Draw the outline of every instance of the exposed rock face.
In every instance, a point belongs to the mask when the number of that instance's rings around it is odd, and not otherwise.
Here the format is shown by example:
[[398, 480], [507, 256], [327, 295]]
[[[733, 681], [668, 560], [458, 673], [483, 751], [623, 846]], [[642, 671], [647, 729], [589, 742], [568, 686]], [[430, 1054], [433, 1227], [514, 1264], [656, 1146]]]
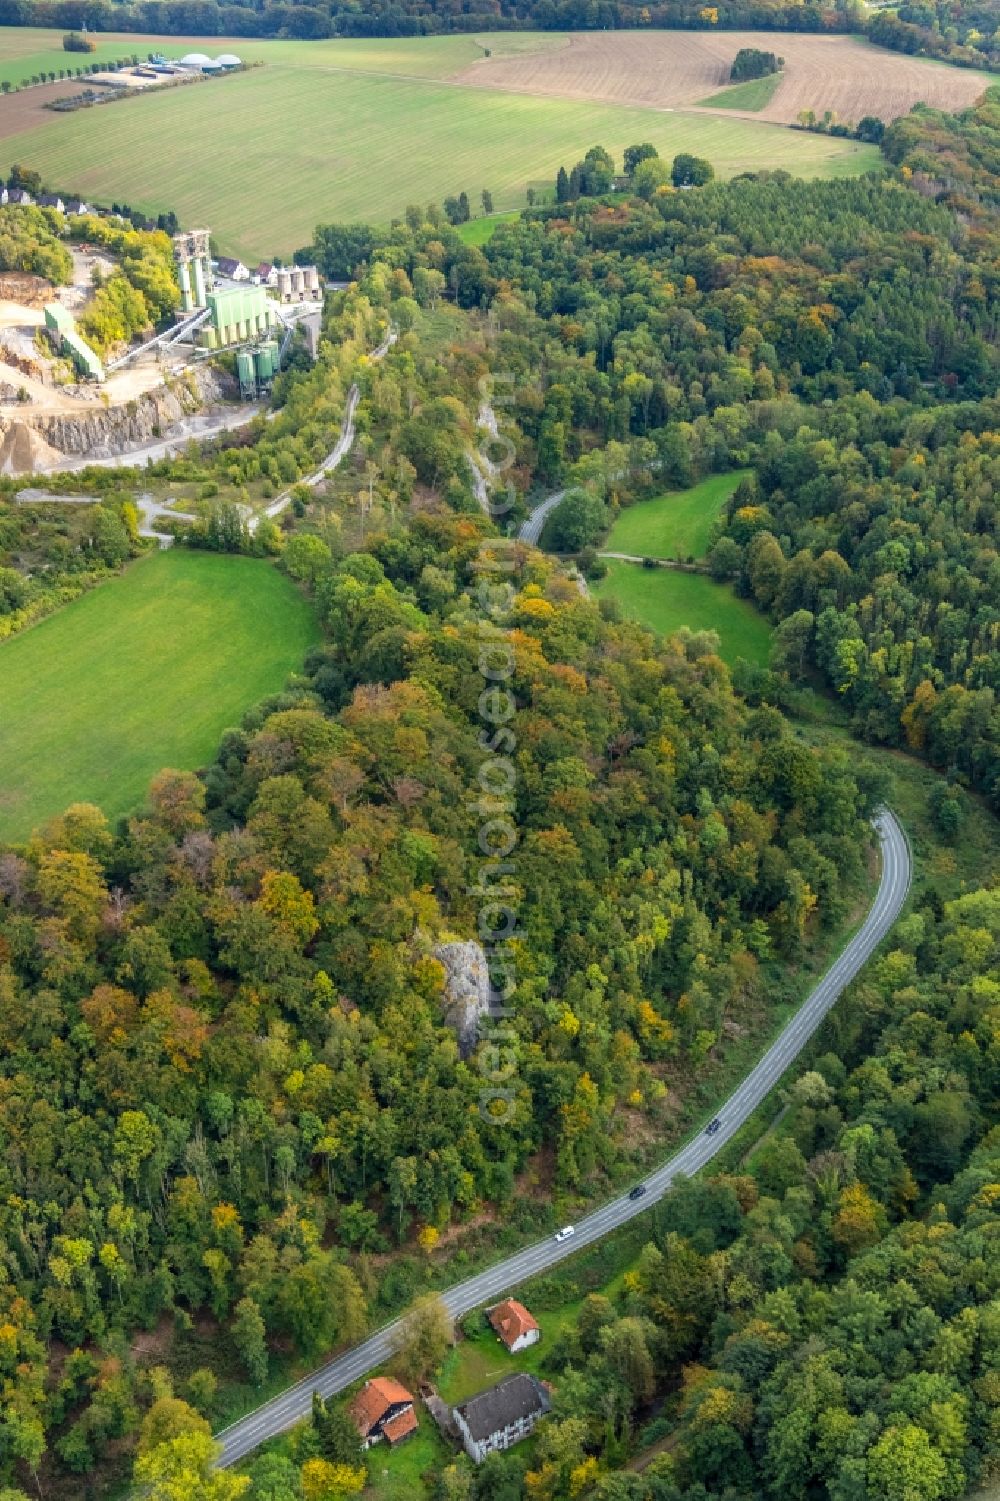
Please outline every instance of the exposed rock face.
[[185, 420], [221, 399], [224, 393], [217, 374], [206, 366], [120, 405], [106, 407], [96, 402], [91, 409], [58, 413], [39, 411], [0, 420], [0, 473], [20, 473], [32, 468], [54, 467], [60, 455], [80, 455], [91, 459], [110, 458], [143, 446], [159, 436], [166, 437]]
[[476, 1047], [480, 1020], [489, 1013], [490, 989], [487, 959], [482, 946], [476, 941], [456, 941], [437, 945], [433, 951], [435, 957], [445, 968], [445, 1022], [456, 1032], [462, 1057], [468, 1057]]

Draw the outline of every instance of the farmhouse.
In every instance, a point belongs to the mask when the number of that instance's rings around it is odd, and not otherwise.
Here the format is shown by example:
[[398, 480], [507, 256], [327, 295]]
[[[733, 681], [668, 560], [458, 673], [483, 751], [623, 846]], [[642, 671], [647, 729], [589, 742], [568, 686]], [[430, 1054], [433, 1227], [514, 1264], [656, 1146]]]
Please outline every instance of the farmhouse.
[[33, 200], [29, 193], [22, 188], [12, 188], [7, 193], [6, 201], [11, 204], [15, 204], [25, 206], [31, 205]]
[[521, 1372], [474, 1396], [454, 1408], [452, 1415], [466, 1450], [475, 1463], [482, 1463], [489, 1453], [508, 1449], [529, 1435], [538, 1421], [550, 1411], [550, 1399], [542, 1383], [530, 1374]]
[[220, 257], [216, 263], [218, 272], [222, 276], [235, 281], [248, 281], [250, 277], [250, 272], [248, 268], [242, 261], [226, 257]]
[[44, 193], [39, 197], [38, 202], [39, 206], [53, 209], [60, 213], [64, 212], [64, 204], [62, 199], [56, 194]]
[[272, 263], [260, 262], [253, 274], [253, 280], [255, 284], [271, 287], [277, 284], [277, 269]]
[[70, 215], [87, 215], [92, 212], [91, 208], [84, 201], [77, 199], [65, 200], [65, 212]]
[[414, 1398], [400, 1383], [391, 1378], [376, 1378], [366, 1382], [347, 1410], [359, 1432], [365, 1450], [384, 1439], [393, 1447], [414, 1433], [418, 1426], [413, 1404]]
[[524, 1305], [514, 1299], [510, 1298], [488, 1310], [488, 1316], [492, 1327], [509, 1352], [516, 1353], [538, 1342], [540, 1335], [539, 1325]]

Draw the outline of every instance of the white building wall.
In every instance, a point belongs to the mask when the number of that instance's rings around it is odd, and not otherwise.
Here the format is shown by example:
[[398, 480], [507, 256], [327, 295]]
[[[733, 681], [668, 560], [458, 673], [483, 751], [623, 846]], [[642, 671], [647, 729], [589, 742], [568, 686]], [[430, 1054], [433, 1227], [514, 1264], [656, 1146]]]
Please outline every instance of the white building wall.
[[476, 1464], [482, 1463], [489, 1452], [504, 1451], [530, 1434], [537, 1420], [537, 1416], [519, 1420], [514, 1424], [510, 1425], [482, 1440], [474, 1439], [461, 1413], [455, 1408], [453, 1416], [462, 1436], [465, 1449]]

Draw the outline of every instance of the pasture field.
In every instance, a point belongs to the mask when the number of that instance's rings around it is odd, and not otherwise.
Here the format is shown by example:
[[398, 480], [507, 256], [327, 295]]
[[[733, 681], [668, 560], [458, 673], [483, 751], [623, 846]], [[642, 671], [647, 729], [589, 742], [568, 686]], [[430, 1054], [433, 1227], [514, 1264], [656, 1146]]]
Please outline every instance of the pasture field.
[[781, 73], [774, 73], [764, 77], [733, 84], [699, 102], [701, 107], [712, 109], [727, 109], [758, 112], [765, 108], [769, 103], [781, 81]]
[[686, 626], [695, 631], [716, 630], [720, 637], [720, 656], [731, 665], [739, 656], [761, 665], [767, 665], [771, 645], [771, 628], [763, 616], [749, 603], [736, 597], [731, 589], [700, 574], [660, 568], [645, 568], [638, 564], [609, 560], [607, 576], [589, 587], [599, 599], [612, 598], [618, 602], [624, 615], [663, 635], [669, 635]]
[[38, 824], [76, 800], [93, 802], [114, 818], [141, 804], [151, 777], [163, 767], [195, 769], [213, 756], [221, 733], [263, 696], [279, 689], [319, 634], [311, 608], [283, 573], [256, 559], [174, 550], [146, 558], [0, 647], [0, 839], [24, 840]]
[[[309, 242], [316, 222], [339, 220], [387, 221], [416, 199], [423, 202], [466, 190], [473, 202], [489, 187], [498, 213], [524, 207], [526, 188], [548, 180], [599, 140], [620, 160], [625, 146], [648, 138], [666, 158], [685, 150], [710, 159], [721, 177], [745, 170], [781, 167], [804, 176], [845, 176], [877, 166], [880, 153], [857, 142], [785, 129], [726, 111], [675, 111], [642, 107], [642, 98], [606, 103], [579, 98], [537, 97], [529, 90], [494, 88], [491, 70], [576, 55], [576, 39], [534, 33], [359, 42], [257, 42], [215, 38], [196, 44], [211, 51], [231, 47], [245, 60], [266, 62], [266, 66], [192, 88], [174, 89], [58, 117], [41, 107], [46, 91], [32, 90], [0, 101], [0, 168], [19, 160], [41, 170], [49, 187], [102, 201], [126, 201], [151, 214], [173, 208], [185, 224], [209, 223], [221, 251], [255, 259], [284, 255]], [[155, 38], [128, 37], [128, 49], [141, 53], [159, 44]], [[171, 144], [169, 174], [162, 170], [162, 146]], [[699, 80], [694, 93], [701, 99], [715, 80]], [[172, 50], [185, 51], [194, 40], [172, 38]], [[606, 35], [614, 62], [618, 35]], [[6, 39], [7, 28], [0, 30], [0, 60]]]
[[620, 512], [602, 549], [645, 557], [685, 559], [689, 557], [701, 558], [708, 552], [713, 522], [748, 470], [740, 470], [724, 474], [713, 475], [689, 489], [639, 501]]

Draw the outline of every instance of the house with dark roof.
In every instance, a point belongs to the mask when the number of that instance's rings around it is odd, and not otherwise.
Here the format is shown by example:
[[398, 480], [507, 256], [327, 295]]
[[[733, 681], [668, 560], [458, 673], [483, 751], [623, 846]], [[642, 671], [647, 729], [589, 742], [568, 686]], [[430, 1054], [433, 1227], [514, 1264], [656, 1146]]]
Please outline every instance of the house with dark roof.
[[523, 1304], [510, 1297], [487, 1311], [490, 1324], [510, 1353], [516, 1353], [538, 1342], [540, 1335], [540, 1326]]
[[217, 268], [220, 275], [226, 278], [237, 281], [246, 281], [250, 279], [250, 272], [246, 265], [239, 260], [226, 257], [220, 257], [217, 262]]
[[506, 1450], [529, 1435], [538, 1421], [550, 1411], [551, 1403], [546, 1389], [536, 1377], [525, 1372], [520, 1372], [455, 1406], [452, 1415], [466, 1451], [476, 1464], [482, 1463], [489, 1453]]
[[358, 1430], [362, 1443], [362, 1449], [366, 1450], [384, 1439], [391, 1448], [413, 1434], [418, 1428], [413, 1396], [397, 1381], [391, 1378], [375, 1378], [368, 1381], [348, 1407], [348, 1413]]
[[65, 210], [67, 214], [74, 215], [87, 215], [91, 213], [91, 209], [84, 201], [77, 199], [70, 199], [65, 202]]
[[275, 286], [277, 279], [277, 268], [271, 263], [261, 262], [253, 273], [252, 280], [256, 285]]
[[12, 188], [8, 190], [7, 201], [11, 204], [26, 206], [31, 205], [34, 201], [29, 193], [24, 188]]
[[55, 209], [59, 213], [64, 212], [64, 204], [62, 199], [57, 194], [45, 193], [38, 198], [38, 206]]

